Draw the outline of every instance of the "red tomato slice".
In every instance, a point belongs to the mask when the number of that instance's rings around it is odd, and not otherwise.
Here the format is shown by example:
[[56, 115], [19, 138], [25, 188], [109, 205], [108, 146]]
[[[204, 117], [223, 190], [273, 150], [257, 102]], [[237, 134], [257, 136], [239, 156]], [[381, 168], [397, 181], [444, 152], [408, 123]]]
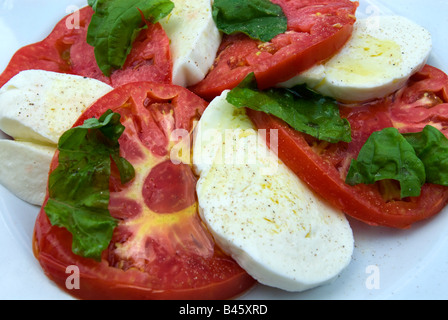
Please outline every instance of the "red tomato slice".
[[[195, 191], [196, 179], [189, 163], [176, 164], [170, 160], [172, 147], [180, 143], [189, 143], [188, 139], [173, 142], [170, 137], [175, 130], [182, 130], [191, 134], [194, 124], [208, 104], [186, 89], [178, 86], [145, 82], [136, 82], [121, 86], [100, 99], [81, 116], [75, 126], [92, 117], [98, 117], [108, 109], [121, 114], [126, 129], [119, 141], [121, 156], [131, 162], [137, 172], [134, 180], [122, 186], [117, 170], [113, 170], [110, 185], [111, 194], [109, 208], [112, 216], [120, 220], [109, 246], [103, 253], [101, 263], [75, 255], [71, 250], [71, 235], [66, 229], [52, 226], [42, 208], [36, 222], [34, 234], [34, 252], [46, 274], [62, 288], [78, 298], [87, 299], [228, 299], [239, 295], [256, 283], [235, 261], [220, 250], [199, 218], [197, 200]], [[80, 271], [80, 289], [69, 291], [64, 284], [68, 276], [65, 269], [71, 265], [77, 266]], [[54, 159], [52, 169], [57, 166], [57, 158]]]
[[332, 56], [344, 45], [351, 35], [358, 3], [347, 0], [271, 0], [281, 6], [288, 20], [288, 28], [286, 32], [275, 37], [269, 42], [263, 43], [241, 34], [225, 36], [219, 50], [213, 67], [205, 79], [190, 89], [194, 92], [209, 101], [226, 89], [232, 89], [242, 81], [249, 73], [254, 72], [260, 89], [271, 87], [280, 82], [285, 81], [302, 72], [319, 62], [327, 59]]
[[152, 81], [162, 83], [171, 83], [172, 77], [172, 64], [169, 43], [169, 39], [159, 23], [155, 24], [142, 31], [138, 36], [123, 68], [112, 73], [111, 78], [103, 75], [96, 62], [94, 54], [94, 48], [86, 42], [87, 29], [94, 11], [89, 7], [85, 7], [71, 15], [64, 17], [54, 28], [48, 37], [41, 41], [21, 48], [15, 53], [4, 72], [0, 76], [0, 87], [21, 71], [35, 69], [79, 75], [100, 80], [114, 87], [134, 81]]
[[[402, 133], [421, 131], [425, 125], [430, 124], [437, 127], [448, 136], [448, 76], [434, 67], [426, 66], [423, 70], [412, 77], [406, 87], [386, 98], [360, 106], [341, 107], [341, 115], [349, 120], [352, 128], [352, 143], [331, 144], [320, 142], [306, 135], [293, 130], [281, 120], [263, 113], [249, 110], [249, 115], [259, 129], [278, 129], [278, 150], [280, 158], [321, 197], [347, 214], [371, 225], [401, 228], [407, 228], [416, 222], [433, 216], [442, 210], [448, 202], [448, 188], [439, 185], [425, 184], [419, 197], [402, 199], [394, 197], [397, 187], [391, 182], [352, 186], [345, 183], [345, 178], [352, 159], [356, 158], [361, 148], [372, 133], [387, 127], [397, 127]], [[267, 141], [271, 141], [268, 135]]]

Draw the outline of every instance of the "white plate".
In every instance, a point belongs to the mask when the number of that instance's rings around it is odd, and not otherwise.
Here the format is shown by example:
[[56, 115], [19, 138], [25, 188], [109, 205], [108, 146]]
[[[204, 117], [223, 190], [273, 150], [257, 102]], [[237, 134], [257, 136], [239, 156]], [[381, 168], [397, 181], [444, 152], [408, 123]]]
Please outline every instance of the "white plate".
[[[433, 219], [420, 223], [407, 230], [397, 230], [370, 227], [356, 221], [350, 220], [355, 236], [356, 246], [352, 263], [335, 282], [329, 285], [298, 294], [286, 292], [258, 285], [241, 299], [448, 299], [448, 293], [448, 214], [447, 209]], [[34, 221], [39, 209], [20, 201], [0, 185], [0, 299], [73, 299], [57, 288], [46, 277], [32, 254], [31, 241]], [[22, 46], [41, 40], [49, 33], [57, 22], [74, 8], [85, 6], [86, 0], [0, 0], [0, 72], [4, 69], [15, 51]], [[448, 14], [448, 2], [444, 0], [396, 0], [392, 1], [380, 0], [361, 0], [358, 16], [368, 16], [374, 14], [397, 14], [405, 16], [427, 28], [433, 34], [434, 48], [429, 63], [448, 72]], [[373, 276], [376, 282], [371, 282]]]

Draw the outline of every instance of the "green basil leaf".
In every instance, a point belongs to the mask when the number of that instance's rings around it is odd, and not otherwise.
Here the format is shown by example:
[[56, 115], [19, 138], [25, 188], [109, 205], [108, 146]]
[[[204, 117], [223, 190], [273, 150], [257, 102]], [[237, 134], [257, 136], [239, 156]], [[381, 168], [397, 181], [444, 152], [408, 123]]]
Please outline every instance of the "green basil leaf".
[[92, 7], [93, 10], [96, 11], [96, 7], [98, 2], [98, 0], [88, 0], [88, 4], [91, 8]]
[[143, 21], [142, 16], [151, 23], [155, 23], [169, 14], [175, 6], [170, 0], [89, 0], [88, 3], [95, 11], [90, 22], [87, 35], [87, 42], [95, 48], [95, 56], [98, 66], [107, 77], [116, 69], [121, 69], [125, 62], [127, 57], [132, 49], [132, 45], [140, 31], [146, 27], [146, 21]]
[[58, 143], [59, 155], [57, 168], [50, 174], [48, 187], [49, 191], [49, 198], [44, 209], [52, 225], [66, 228], [73, 236], [72, 251], [78, 255], [100, 260], [102, 251], [107, 248], [117, 221], [110, 215], [108, 208], [110, 195], [109, 188], [109, 182], [111, 171], [111, 157], [117, 164], [123, 184], [129, 181], [135, 176], [134, 169], [130, 163], [119, 155], [119, 145], [118, 140], [124, 130], [124, 126], [120, 122], [120, 115], [109, 110], [98, 119], [93, 118], [85, 121], [83, 125], [70, 129], [62, 135]]
[[425, 183], [426, 177], [425, 168], [423, 163], [417, 156], [412, 146], [399, 132], [396, 128], [386, 128], [371, 135], [359, 153], [357, 160], [353, 159], [346, 178], [346, 183], [350, 185], [365, 184], [372, 184], [381, 180], [397, 180], [400, 184], [402, 198], [408, 197], [419, 196], [421, 191], [421, 187]]
[[214, 20], [219, 30], [227, 34], [232, 34], [241, 32], [252, 38], [265, 42], [269, 41], [277, 35], [283, 33], [287, 30], [287, 19], [281, 7], [267, 0], [215, 0], [212, 7], [212, 12]]
[[424, 164], [426, 173], [426, 182], [447, 186], [448, 186], [448, 140], [442, 132], [432, 126], [429, 125], [424, 128], [422, 132], [403, 134], [404, 138], [412, 145], [417, 155]]
[[273, 88], [261, 91], [257, 89], [254, 73], [250, 73], [236, 88], [227, 93], [227, 101], [237, 107], [246, 107], [255, 110], [271, 114], [283, 120], [296, 130], [310, 135], [318, 139], [334, 143], [342, 141], [347, 142], [351, 142], [351, 129], [348, 120], [340, 118], [339, 107], [336, 101], [310, 90], [304, 86], [298, 86], [289, 89], [279, 88]]

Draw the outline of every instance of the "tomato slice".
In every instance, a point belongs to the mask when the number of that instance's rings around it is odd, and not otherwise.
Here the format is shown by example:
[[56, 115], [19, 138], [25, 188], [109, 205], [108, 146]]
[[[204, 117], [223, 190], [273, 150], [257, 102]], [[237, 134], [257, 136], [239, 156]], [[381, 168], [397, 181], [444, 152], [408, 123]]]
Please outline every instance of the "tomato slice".
[[[438, 69], [427, 65], [422, 71], [413, 76], [405, 87], [389, 97], [362, 105], [341, 106], [341, 115], [349, 120], [352, 128], [352, 142], [333, 144], [324, 143], [291, 129], [288, 125], [279, 119], [260, 112], [248, 111], [249, 115], [259, 129], [278, 129], [278, 152], [281, 159], [321, 197], [350, 216], [372, 225], [399, 228], [408, 228], [414, 223], [433, 216], [441, 211], [448, 202], [448, 188], [439, 185], [425, 184], [419, 197], [400, 199], [394, 196], [397, 187], [391, 181], [369, 185], [348, 186], [345, 180], [351, 160], [357, 156], [361, 148], [372, 133], [387, 127], [397, 127], [402, 133], [421, 131], [427, 123], [435, 126], [448, 136], [448, 76]], [[267, 142], [271, 141], [268, 135]]]
[[172, 63], [168, 37], [159, 23], [150, 26], [139, 34], [123, 68], [112, 73], [110, 77], [104, 76], [96, 63], [94, 48], [86, 42], [87, 31], [93, 12], [92, 8], [87, 6], [64, 18], [58, 22], [50, 34], [42, 41], [23, 47], [15, 53], [4, 72], [0, 76], [0, 87], [21, 71], [35, 69], [78, 75], [96, 79], [115, 87], [134, 81], [152, 81], [162, 83], [171, 83], [172, 77]]
[[[35, 223], [33, 247], [36, 257], [47, 275], [62, 288], [74, 296], [84, 299], [228, 299], [239, 295], [256, 283], [232, 258], [226, 255], [217, 246], [199, 217], [195, 188], [197, 179], [193, 173], [191, 163], [172, 161], [171, 150], [180, 143], [188, 146], [194, 125], [206, 107], [206, 102], [186, 89], [178, 86], [145, 82], [135, 82], [117, 88], [100, 99], [81, 116], [75, 126], [92, 117], [98, 117], [108, 109], [121, 114], [121, 122], [127, 128], [120, 139], [120, 154], [135, 166], [136, 178], [122, 186], [118, 171], [113, 167], [110, 182], [110, 196], [109, 211], [119, 222], [109, 246], [103, 253], [101, 262], [75, 255], [71, 250], [71, 235], [66, 229], [52, 226], [42, 208]], [[65, 285], [68, 275], [65, 269], [71, 265], [78, 266], [80, 273], [80, 290], [68, 290]], [[188, 134], [177, 140], [177, 130]], [[56, 156], [51, 169], [57, 166]]]
[[225, 35], [213, 67], [204, 80], [193, 86], [191, 90], [209, 101], [226, 89], [232, 89], [242, 81], [249, 73], [254, 72], [260, 89], [271, 87], [280, 82], [285, 81], [302, 72], [319, 62], [330, 58], [344, 45], [351, 35], [358, 3], [347, 0], [271, 0], [281, 6], [288, 20], [287, 32], [276, 36], [269, 42], [263, 43], [241, 34]]

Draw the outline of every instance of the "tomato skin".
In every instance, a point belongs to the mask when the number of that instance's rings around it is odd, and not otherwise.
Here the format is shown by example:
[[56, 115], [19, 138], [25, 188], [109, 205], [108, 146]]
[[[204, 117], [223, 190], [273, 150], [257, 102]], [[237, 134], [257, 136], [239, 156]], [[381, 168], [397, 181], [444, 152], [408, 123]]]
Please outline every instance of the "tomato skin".
[[352, 33], [356, 10], [359, 4], [348, 0], [312, 1], [293, 1], [277, 0], [273, 2], [281, 6], [288, 19], [288, 30], [283, 34], [278, 35], [269, 42], [263, 43], [241, 34], [225, 35], [213, 67], [204, 80], [189, 88], [194, 92], [205, 99], [210, 100], [219, 95], [226, 89], [231, 89], [238, 85], [249, 73], [254, 72], [260, 89], [265, 89], [287, 80], [311, 67], [317, 63], [329, 58], [342, 48], [350, 37]]
[[[372, 132], [399, 124], [398, 128], [403, 132], [412, 132], [427, 124], [427, 117], [419, 117], [420, 122], [414, 122], [419, 113], [415, 108], [430, 115], [434, 112], [429, 108], [425, 108], [418, 103], [418, 99], [426, 101], [425, 95], [433, 89], [441, 101], [436, 105], [430, 106], [438, 111], [443, 110], [442, 114], [448, 110], [448, 100], [446, 95], [448, 82], [448, 77], [433, 67], [426, 66], [422, 71], [414, 76], [409, 82], [407, 86], [394, 95], [364, 106], [341, 107], [341, 115], [347, 118], [351, 124], [353, 141], [349, 143], [339, 143], [317, 152], [311, 143], [309, 137], [292, 129], [285, 123], [279, 119], [264, 113], [248, 110], [248, 114], [258, 129], [266, 129], [268, 133], [267, 144], [270, 140], [270, 129], [278, 130], [278, 156], [293, 172], [310, 186], [322, 199], [351, 216], [370, 225], [405, 229], [410, 227], [413, 223], [432, 217], [441, 211], [448, 203], [448, 187], [426, 183], [422, 188], [421, 196], [400, 200], [385, 201], [377, 185], [362, 185], [350, 186], [345, 183], [345, 178], [351, 159], [356, 158], [363, 144]], [[429, 117], [434, 121], [435, 117]], [[446, 129], [441, 132], [447, 133]]]
[[[81, 258], [70, 253], [66, 248], [61, 248], [61, 243], [71, 243], [71, 235], [64, 229], [51, 227], [46, 215], [41, 213], [38, 217], [36, 224], [33, 241], [34, 253], [45, 273], [58, 287], [76, 298], [86, 300], [218, 300], [236, 298], [255, 284], [254, 280], [244, 272], [236, 273], [232, 276], [224, 278], [221, 282], [215, 282], [205, 286], [195, 288], [168, 290], [153, 289], [146, 284], [151, 282], [151, 277], [137, 270], [122, 270], [110, 267], [105, 263], [96, 263], [90, 259]], [[69, 276], [73, 273], [67, 272], [69, 266], [79, 267], [80, 283], [79, 289], [68, 289], [65, 281], [70, 281]], [[223, 255], [223, 259], [226, 263], [229, 259]], [[223, 263], [221, 267], [225, 268]], [[233, 267], [232, 263], [229, 268]]]
[[96, 62], [94, 48], [86, 42], [87, 31], [93, 12], [92, 7], [86, 6], [75, 13], [79, 18], [79, 25], [69, 29], [66, 22], [70, 15], [65, 17], [58, 22], [50, 34], [42, 41], [22, 47], [14, 55], [6, 68], [0, 76], [0, 87], [21, 71], [35, 69], [83, 76], [96, 79], [115, 87], [134, 81], [151, 81], [170, 84], [172, 80], [172, 64], [169, 43], [169, 39], [159, 23], [152, 25], [140, 33], [122, 69], [114, 71], [109, 78], [103, 75]]
[[[316, 64], [327, 59], [332, 55], [328, 53], [330, 52], [334, 53], [341, 49], [351, 36], [353, 29], [353, 25], [349, 24], [341, 27], [341, 29], [329, 37], [324, 41], [318, 42], [303, 50], [291, 55], [272, 66], [266, 66], [262, 68], [258, 67], [254, 70], [258, 85], [261, 90], [269, 88], [276, 84], [290, 79], [299, 73], [312, 67]], [[294, 69], [290, 67], [294, 65]]]
[[[71, 235], [64, 229], [58, 228], [58, 230], [51, 226], [45, 214], [39, 214], [33, 241], [34, 252], [46, 274], [58, 287], [76, 298], [86, 300], [217, 300], [228, 299], [237, 297], [246, 291], [255, 284], [254, 280], [244, 272], [236, 273], [232, 276], [224, 278], [221, 282], [215, 282], [208, 285], [196, 288], [168, 290], [153, 289], [145, 284], [151, 281], [151, 276], [135, 270], [123, 271], [119, 269], [110, 267], [105, 263], [96, 263], [92, 260], [78, 257], [71, 254], [61, 247], [61, 243], [71, 242]], [[75, 274], [67, 271], [69, 266], [79, 267], [80, 283], [79, 289], [69, 289], [66, 282], [71, 274]], [[223, 259], [226, 263], [229, 259], [223, 255]], [[229, 269], [234, 266], [230, 265]]]
[[[177, 128], [192, 132], [193, 125], [207, 106], [206, 102], [183, 87], [149, 82], [133, 82], [119, 87], [102, 97], [80, 117], [74, 126], [82, 124], [86, 119], [99, 116], [109, 109], [121, 114], [121, 120], [126, 129], [120, 140], [120, 154], [132, 164], [136, 171], [136, 178], [122, 186], [116, 168], [112, 167], [109, 210], [112, 216], [119, 221], [108, 249], [103, 252], [101, 262], [75, 255], [71, 251], [72, 236], [66, 229], [52, 226], [44, 210], [45, 203], [36, 220], [33, 238], [34, 254], [48, 277], [70, 294], [80, 299], [152, 299], [229, 299], [240, 295], [256, 283], [233, 259], [222, 252], [202, 223], [197, 212], [198, 208], [194, 190], [196, 183], [190, 164], [175, 165], [170, 160], [170, 133]], [[70, 274], [66, 274], [66, 268], [73, 265], [79, 268], [80, 288], [69, 290], [65, 285]], [[57, 167], [57, 151], [49, 171]], [[173, 196], [177, 197], [175, 203], [170, 202]], [[165, 183], [164, 178], [175, 183]]]

